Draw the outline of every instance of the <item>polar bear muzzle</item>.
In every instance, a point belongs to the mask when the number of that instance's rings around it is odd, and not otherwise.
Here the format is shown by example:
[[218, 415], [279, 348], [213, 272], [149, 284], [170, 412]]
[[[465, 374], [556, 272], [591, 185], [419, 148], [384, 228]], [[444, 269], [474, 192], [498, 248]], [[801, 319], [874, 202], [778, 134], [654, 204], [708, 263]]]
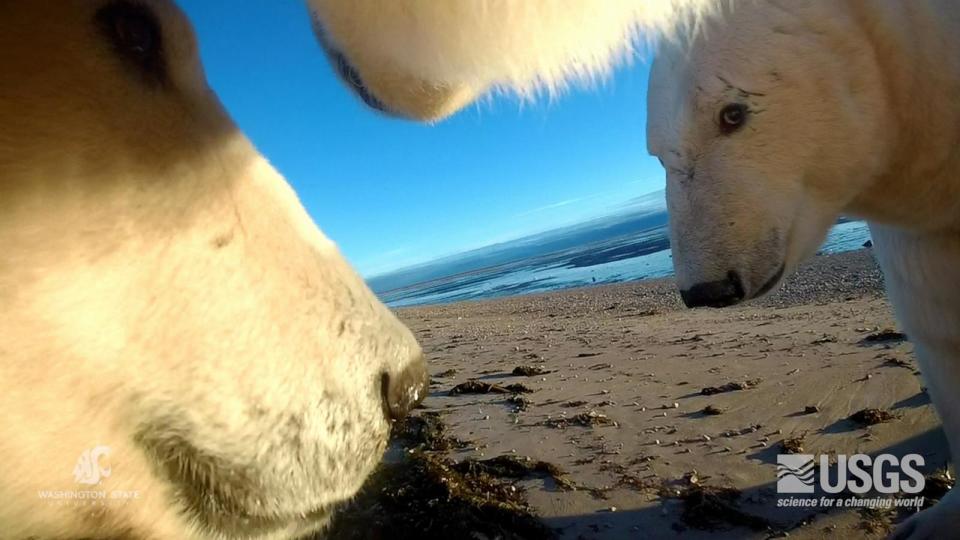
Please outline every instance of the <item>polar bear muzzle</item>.
[[402, 74], [381, 62], [359, 58], [357, 53], [353, 59], [333, 42], [318, 20], [314, 17], [314, 29], [320, 44], [341, 81], [370, 108], [390, 116], [429, 122], [439, 120], [451, 115], [476, 98], [476, 94], [465, 87], [456, 87], [442, 83], [431, 83], [413, 76]]

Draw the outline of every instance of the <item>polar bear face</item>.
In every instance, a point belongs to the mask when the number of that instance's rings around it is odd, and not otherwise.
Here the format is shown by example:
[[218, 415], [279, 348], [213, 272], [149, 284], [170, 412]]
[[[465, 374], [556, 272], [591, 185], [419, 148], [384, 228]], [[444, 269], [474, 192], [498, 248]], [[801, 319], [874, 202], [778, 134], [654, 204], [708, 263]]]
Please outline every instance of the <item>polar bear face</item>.
[[[415, 338], [374, 296], [312, 222], [289, 187], [233, 125], [204, 80], [192, 32], [182, 13], [167, 0], [59, 0], [5, 3], [0, 29], [0, 298], [0, 411], [0, 530], [13, 537], [286, 538], [318, 529], [333, 506], [354, 494], [385, 449], [390, 419], [403, 415], [424, 393], [427, 375]], [[41, 495], [103, 489], [108, 499], [95, 507]], [[111, 500], [114, 492], [135, 493], [133, 500]]]
[[892, 130], [874, 50], [842, 8], [819, 14], [828, 4], [812, 2], [790, 4], [791, 12], [770, 2], [742, 4], [709, 20], [693, 38], [663, 43], [653, 64], [648, 97], [648, 148], [667, 170], [667, 196], [675, 270], [684, 300], [689, 306], [724, 306], [767, 293], [802, 260], [814, 253], [841, 212], [865, 190], [882, 166]]

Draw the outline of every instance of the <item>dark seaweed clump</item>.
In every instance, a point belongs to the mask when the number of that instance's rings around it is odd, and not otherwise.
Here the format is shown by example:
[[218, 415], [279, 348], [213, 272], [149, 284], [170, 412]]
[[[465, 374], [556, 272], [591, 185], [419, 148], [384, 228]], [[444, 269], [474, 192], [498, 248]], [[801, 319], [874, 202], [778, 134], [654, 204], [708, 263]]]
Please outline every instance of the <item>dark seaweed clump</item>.
[[488, 538], [498, 538], [506, 540], [543, 540], [556, 538], [556, 533], [536, 517], [526, 501], [523, 487], [497, 477], [522, 478], [535, 472], [560, 478], [561, 472], [552, 465], [536, 462], [525, 463], [519, 459], [506, 456], [492, 460], [455, 463], [445, 457], [424, 453], [414, 453], [400, 463], [382, 465], [353, 502], [335, 518], [326, 535], [327, 539], [346, 540]]

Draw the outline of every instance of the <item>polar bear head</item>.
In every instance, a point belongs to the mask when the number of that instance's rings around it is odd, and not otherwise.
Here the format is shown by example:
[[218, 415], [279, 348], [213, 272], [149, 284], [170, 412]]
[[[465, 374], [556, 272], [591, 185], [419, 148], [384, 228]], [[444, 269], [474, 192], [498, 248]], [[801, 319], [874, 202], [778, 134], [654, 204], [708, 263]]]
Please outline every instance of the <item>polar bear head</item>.
[[[410, 332], [379, 302], [310, 219], [287, 184], [235, 127], [205, 82], [191, 28], [182, 13], [168, 0], [58, 0], [4, 3], [0, 31], [0, 411], [0, 531], [13, 538], [286, 538], [318, 529], [334, 505], [353, 495], [385, 449], [390, 420], [404, 414], [424, 394], [426, 379], [421, 352]], [[104, 493], [103, 504], [82, 504], [90, 493]]]
[[766, 293], [803, 259], [813, 254], [838, 216], [856, 200], [883, 169], [893, 127], [875, 50], [858, 19], [841, 4], [814, 2], [753, 2], [733, 5], [692, 36], [662, 43], [652, 68], [648, 98], [648, 147], [667, 170], [667, 195], [674, 263], [684, 302], [691, 306], [725, 306]]

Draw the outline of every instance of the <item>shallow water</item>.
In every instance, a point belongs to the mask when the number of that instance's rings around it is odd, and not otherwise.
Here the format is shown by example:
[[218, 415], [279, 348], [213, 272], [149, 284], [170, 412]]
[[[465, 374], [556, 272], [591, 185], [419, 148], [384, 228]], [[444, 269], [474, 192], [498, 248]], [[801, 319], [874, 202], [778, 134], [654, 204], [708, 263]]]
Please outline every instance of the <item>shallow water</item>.
[[[593, 242], [584, 245], [454, 275], [380, 293], [380, 297], [390, 306], [397, 307], [487, 299], [558, 290], [590, 285], [615, 283], [670, 276], [673, 272], [671, 254], [668, 246], [666, 227], [660, 226], [637, 234], [633, 233]], [[819, 252], [832, 253], [859, 249], [870, 237], [866, 222], [855, 221], [838, 224], [832, 228]]]

